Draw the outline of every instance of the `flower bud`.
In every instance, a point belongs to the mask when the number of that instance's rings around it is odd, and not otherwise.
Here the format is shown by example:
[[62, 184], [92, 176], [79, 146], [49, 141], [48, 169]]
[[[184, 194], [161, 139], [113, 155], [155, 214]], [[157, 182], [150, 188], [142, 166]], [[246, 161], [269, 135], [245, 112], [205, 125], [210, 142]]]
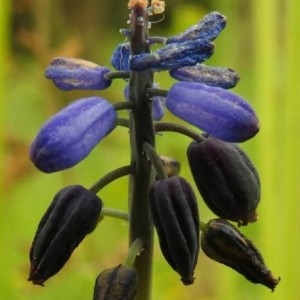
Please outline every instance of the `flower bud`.
[[138, 274], [135, 268], [120, 265], [119, 266], [105, 270], [98, 276], [95, 283], [94, 290], [93, 300], [133, 300], [135, 296], [137, 290], [138, 284]]
[[102, 202], [100, 198], [90, 191], [79, 185], [74, 185], [63, 188], [56, 194], [51, 204], [40, 221], [30, 251], [30, 261], [31, 265], [30, 269], [29, 280], [38, 285], [42, 285], [49, 278], [57, 273], [64, 265], [68, 260], [75, 249], [87, 234], [91, 233], [96, 227], [102, 208]]
[[258, 172], [243, 150], [234, 144], [223, 142], [217, 139], [209, 137], [201, 143], [192, 142], [187, 150], [187, 154], [190, 168], [195, 182], [203, 199], [209, 208], [218, 216], [229, 220], [236, 221], [240, 224], [245, 225], [249, 222], [253, 222], [257, 220], [257, 215], [255, 211], [260, 201], [260, 181]]
[[180, 81], [195, 82], [203, 83], [210, 86], [214, 86], [226, 89], [232, 88], [238, 83], [239, 79], [239, 75], [233, 70], [229, 68], [219, 67], [214, 67], [206, 66], [202, 64], [198, 64], [191, 67], [186, 67], [178, 69], [174, 69], [169, 71], [170, 76]]
[[89, 90], [100, 90], [105, 89], [111, 85], [111, 81], [106, 79], [105, 78], [105, 74], [111, 71], [107, 67], [103, 67], [91, 62], [80, 59], [73, 58], [57, 57], [52, 60], [50, 64], [45, 71], [45, 75], [48, 79], [52, 79], [54, 83], [59, 89], [64, 90], [74, 90], [78, 89]]
[[190, 40], [200, 39], [202, 40], [213, 41], [220, 33], [225, 27], [227, 21], [226, 17], [217, 12], [211, 12], [202, 18], [197, 25], [192, 26], [182, 33], [178, 35], [167, 38], [167, 44], [174, 43], [181, 43]]
[[74, 102], [59, 112], [46, 122], [40, 130], [31, 146], [30, 153], [30, 158], [37, 168], [44, 172], [49, 173], [70, 168], [79, 162], [88, 155], [91, 151], [116, 125], [116, 113], [112, 105], [103, 99], [98, 97], [82, 98]]
[[187, 82], [178, 82], [173, 85], [169, 91], [166, 98], [166, 106], [173, 114], [206, 132], [222, 140], [230, 142], [243, 142], [253, 137], [259, 130], [259, 122], [255, 113], [251, 106], [243, 99], [239, 96], [227, 90], [217, 87], [209, 86], [201, 83]]
[[166, 70], [185, 67], [186, 66], [192, 66], [198, 63], [200, 63], [209, 58], [213, 53], [214, 49], [214, 45], [206, 40], [197, 39], [180, 43], [172, 43], [165, 46], [152, 53], [145, 53], [132, 56], [130, 63], [130, 70], [141, 71], [148, 69], [153, 69], [156, 71]]
[[165, 156], [160, 156], [161, 161], [163, 165], [165, 172], [166, 173], [168, 177], [176, 176], [179, 174], [180, 170], [180, 162], [177, 160], [173, 158]]
[[121, 43], [123, 44], [119, 44], [116, 49], [115, 49], [111, 58], [111, 63], [113, 67], [117, 70], [121, 70], [126, 71], [130, 70], [129, 65], [130, 51], [130, 47], [129, 43]]
[[162, 253], [169, 264], [181, 277], [182, 282], [186, 285], [192, 284], [195, 281], [193, 276], [198, 257], [199, 247], [199, 215], [197, 202], [193, 190], [186, 180], [177, 176], [154, 182], [150, 188], [149, 193], [150, 208], [154, 225], [157, 232]]
[[232, 225], [228, 221], [220, 219], [214, 219], [209, 221], [201, 236], [201, 247], [205, 254], [210, 258], [235, 270], [245, 277], [248, 280], [252, 282], [261, 284], [269, 288], [273, 291], [280, 280], [280, 278], [275, 278], [271, 272], [266, 266], [262, 256], [250, 240], [248, 239], [242, 234]]

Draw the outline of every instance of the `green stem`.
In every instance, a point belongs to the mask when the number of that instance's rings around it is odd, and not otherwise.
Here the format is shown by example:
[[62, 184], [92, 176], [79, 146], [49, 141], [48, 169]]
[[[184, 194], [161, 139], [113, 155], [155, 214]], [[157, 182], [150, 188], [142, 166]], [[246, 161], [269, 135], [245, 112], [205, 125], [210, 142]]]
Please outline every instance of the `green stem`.
[[159, 123], [155, 123], [155, 131], [157, 132], [170, 131], [179, 133], [189, 137], [198, 142], [201, 142], [205, 140], [205, 137], [204, 137], [200, 134], [198, 132], [194, 131], [183, 125], [171, 123], [163, 122]]
[[[151, 219], [148, 197], [148, 192], [150, 185], [154, 179], [154, 174], [151, 161], [149, 161], [143, 150], [143, 143], [148, 142], [154, 147], [155, 141], [152, 117], [152, 105], [149, 97], [146, 92], [146, 89], [153, 86], [153, 74], [152, 70], [146, 70], [142, 72], [132, 71], [129, 84], [129, 100], [135, 103], [135, 108], [130, 114], [129, 126], [131, 147], [131, 165], [135, 167], [134, 174], [130, 175], [129, 198], [130, 217], [129, 224], [129, 242], [131, 246], [137, 238], [141, 239], [145, 250], [134, 260], [134, 268], [138, 271], [139, 280], [139, 284], [135, 300], [151, 300], [151, 294], [152, 268], [153, 244], [153, 227]], [[132, 9], [130, 24], [131, 24], [130, 48], [132, 55], [143, 53], [150, 53], [149, 43], [147, 43], [148, 31], [148, 15], [143, 7], [138, 4]]]
[[110, 80], [122, 78], [125, 79], [129, 79], [130, 75], [130, 72], [128, 71], [113, 71], [106, 73], [104, 76], [104, 77], [106, 80]]
[[100, 218], [103, 219], [103, 217], [111, 217], [119, 219], [126, 221], [128, 221], [129, 220], [128, 213], [123, 211], [111, 208], [103, 207], [101, 213]]
[[159, 88], [147, 88], [146, 91], [148, 93], [150, 97], [157, 96], [165, 97], [167, 96], [168, 90], [164, 90]]
[[121, 177], [132, 174], [133, 173], [133, 169], [129, 164], [128, 166], [124, 166], [116, 169], [108, 173], [101, 178], [95, 183], [90, 187], [90, 191], [94, 192], [95, 194], [97, 193], [104, 187], [113, 181]]
[[150, 159], [152, 163], [155, 168], [157, 175], [159, 179], [164, 179], [169, 177], [167, 175], [161, 159], [157, 154], [153, 146], [150, 144], [146, 142], [145, 142], [143, 146], [143, 148], [145, 152]]
[[125, 260], [125, 265], [129, 267], [131, 267], [133, 266], [136, 259], [141, 253], [143, 250], [143, 242], [141, 239], [137, 238], [131, 245], [129, 251], [126, 261]]
[[115, 111], [116, 110], [129, 110], [134, 109], [135, 105], [135, 103], [127, 101], [122, 101], [124, 102], [120, 102], [113, 105]]
[[[205, 140], [205, 137], [199, 133], [183, 125], [177, 124], [175, 123], [163, 122], [155, 123], [154, 124], [154, 128], [156, 133], [165, 131], [168, 132], [174, 132], [179, 133], [188, 137], [189, 137], [198, 142], [201, 142]], [[117, 121], [117, 125], [128, 128], [129, 126], [129, 120], [122, 118], [118, 118]]]

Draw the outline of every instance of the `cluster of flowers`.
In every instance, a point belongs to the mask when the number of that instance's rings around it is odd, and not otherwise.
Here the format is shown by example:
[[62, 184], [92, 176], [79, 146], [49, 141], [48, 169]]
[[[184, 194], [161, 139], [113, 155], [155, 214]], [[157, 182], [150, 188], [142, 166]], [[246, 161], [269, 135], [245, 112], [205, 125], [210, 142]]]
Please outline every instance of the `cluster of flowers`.
[[[152, 104], [152, 119], [159, 122], [163, 117], [165, 107], [173, 114], [202, 130], [203, 134], [194, 132], [184, 127], [166, 125], [166, 128], [192, 136], [194, 140], [188, 147], [187, 154], [189, 165], [195, 182], [206, 204], [219, 218], [211, 220], [206, 224], [200, 221], [197, 200], [190, 184], [173, 169], [171, 174], [158, 176], [149, 188], [149, 205], [153, 222], [159, 238], [161, 250], [167, 262], [181, 277], [183, 284], [191, 284], [194, 280], [194, 270], [196, 266], [200, 247], [207, 256], [236, 270], [252, 282], [262, 284], [273, 290], [279, 281], [267, 268], [260, 253], [254, 246], [230, 221], [243, 225], [256, 221], [256, 209], [260, 199], [260, 182], [258, 173], [244, 151], [235, 144], [252, 138], [259, 130], [259, 122], [254, 110], [243, 98], [228, 90], [237, 84], [239, 77], [232, 69], [206, 66], [202, 63], [214, 53], [213, 41], [226, 26], [226, 18], [218, 12], [209, 13], [195, 25], [178, 35], [167, 38], [144, 35], [143, 43], [149, 46], [156, 43], [164, 44], [156, 52], [133, 50], [140, 41], [135, 39], [137, 30], [148, 31], [148, 15], [164, 12], [164, 1], [153, 1], [148, 8], [148, 1], [130, 1], [132, 30], [120, 30], [130, 42], [118, 45], [112, 56], [111, 62], [116, 71], [81, 59], [59, 57], [52, 60], [46, 71], [46, 77], [52, 80], [57, 87], [63, 90], [85, 89], [90, 90], [107, 89], [115, 78], [124, 78], [128, 83], [123, 91], [127, 101], [113, 105], [103, 98], [97, 97], [83, 98], [73, 102], [49, 119], [39, 131], [31, 146], [30, 157], [35, 166], [40, 170], [47, 173], [68, 169], [83, 160], [101, 140], [122, 123], [118, 118], [117, 110], [123, 108], [134, 111], [135, 107], [131, 91], [138, 83], [132, 82], [132, 75], [165, 70], [178, 81], [167, 91], [161, 90], [153, 82], [142, 91]], [[88, 189], [80, 185], [71, 185], [58, 192], [39, 224], [30, 252], [30, 271], [29, 280], [40, 285], [60, 270], [85, 236], [94, 230], [101, 216], [102, 202], [93, 188]], [[108, 299], [104, 296], [109, 293], [110, 299], [133, 299], [137, 288], [138, 275], [134, 267], [122, 265], [105, 271], [98, 276], [95, 285], [94, 299]], [[155, 131], [165, 130], [163, 123], [152, 122]], [[159, 163], [154, 163], [159, 174]]]

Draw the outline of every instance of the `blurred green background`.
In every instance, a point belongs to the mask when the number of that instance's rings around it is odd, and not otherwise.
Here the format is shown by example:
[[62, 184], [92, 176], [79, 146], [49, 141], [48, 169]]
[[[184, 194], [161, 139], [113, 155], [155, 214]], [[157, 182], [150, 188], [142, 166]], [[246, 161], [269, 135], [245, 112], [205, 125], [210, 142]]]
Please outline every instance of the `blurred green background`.
[[[114, 168], [129, 163], [128, 133], [126, 129], [117, 129], [96, 147], [88, 158], [72, 169], [56, 174], [42, 174], [33, 167], [28, 158], [28, 148], [40, 125], [51, 115], [72, 100], [82, 96], [99, 95], [114, 102], [122, 100], [123, 81], [116, 81], [109, 90], [101, 92], [61, 92], [44, 78], [44, 69], [52, 57], [60, 55], [84, 58], [108, 66], [110, 55], [116, 44], [125, 41], [117, 30], [125, 27], [128, 16], [127, 1], [115, 0], [106, 1], [96, 0], [85, 1], [49, 0], [1, 0], [0, 5], [0, 150], [1, 154], [0, 219], [0, 299], [21, 300], [34, 300], [91, 299], [95, 277], [101, 271], [124, 261], [127, 250], [127, 223], [118, 220], [105, 219], [93, 234], [87, 237], [75, 252], [63, 270], [46, 282], [45, 287], [34, 286], [27, 281], [29, 265], [28, 253], [38, 222], [56, 191], [69, 184], [80, 183], [88, 187], [97, 179]], [[298, 53], [300, 42], [300, 2], [296, 0], [241, 0], [168, 0], [164, 22], [153, 23], [151, 34], [175, 34], [198, 21], [206, 12], [218, 10], [229, 18], [227, 27], [216, 41], [215, 55], [208, 61], [209, 65], [230, 66], [240, 74], [241, 80], [235, 91], [248, 99], [256, 110], [261, 122], [261, 131], [254, 139], [242, 145], [259, 170], [262, 184], [262, 197], [258, 212], [260, 217], [258, 222], [241, 229], [256, 245], [261, 251], [267, 264], [274, 274], [282, 279], [274, 293], [262, 286], [252, 284], [233, 271], [208, 259], [201, 252], [196, 270], [196, 280], [193, 286], [186, 287], [182, 285], [178, 275], [172, 271], [164, 260], [156, 243], [155, 250], [153, 285], [153, 299], [158, 300], [233, 300], [237, 299], [276, 300], [300, 300], [299, 284], [300, 272], [298, 256], [300, 244], [299, 228], [300, 224], [300, 157], [298, 153], [300, 124], [300, 57]], [[175, 157], [182, 162], [182, 175], [192, 182], [184, 154], [190, 139], [169, 132], [157, 137], [157, 147], [159, 153]], [[127, 200], [127, 178], [119, 180], [106, 188], [99, 194], [106, 206], [125, 209]], [[165, 74], [159, 73], [156, 81], [164, 88], [168, 88], [174, 81]], [[203, 205], [198, 192], [202, 220], [206, 221], [214, 215]], [[169, 113], [165, 119], [177, 121]], [[155, 16], [152, 21], [159, 21], [161, 16]]]

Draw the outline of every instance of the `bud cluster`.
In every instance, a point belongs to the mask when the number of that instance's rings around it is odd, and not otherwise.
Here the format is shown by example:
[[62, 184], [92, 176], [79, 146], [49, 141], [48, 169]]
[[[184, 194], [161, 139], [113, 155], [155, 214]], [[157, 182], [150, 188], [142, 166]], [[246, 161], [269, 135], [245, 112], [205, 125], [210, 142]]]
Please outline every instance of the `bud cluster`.
[[[194, 274], [200, 249], [210, 258], [235, 270], [251, 282], [262, 284], [273, 290], [279, 282], [267, 268], [261, 255], [252, 242], [239, 232], [228, 220], [243, 225], [257, 221], [257, 208], [260, 201], [260, 179], [257, 170], [247, 155], [236, 143], [244, 142], [255, 136], [259, 130], [259, 122], [254, 110], [242, 97], [228, 90], [238, 83], [239, 75], [230, 68], [208, 66], [203, 64], [215, 51], [214, 41], [225, 27], [227, 20], [222, 14], [215, 12], [207, 14], [198, 23], [179, 34], [168, 38], [149, 36], [150, 17], [166, 10], [164, 1], [153, 0], [150, 5], [144, 0], [132, 0], [127, 4], [130, 11], [129, 29], [119, 31], [127, 38], [125, 42], [117, 46], [112, 55], [111, 62], [114, 70], [81, 59], [58, 57], [52, 60], [46, 70], [46, 76], [61, 90], [102, 90], [111, 86], [114, 79], [125, 79], [124, 101], [114, 104], [98, 96], [78, 99], [59, 111], [42, 126], [30, 148], [30, 159], [41, 172], [50, 173], [68, 169], [78, 164], [111, 132], [119, 126], [129, 127], [131, 151], [131, 160], [129, 165], [112, 171], [104, 176], [88, 189], [78, 184], [65, 187], [57, 193], [38, 226], [30, 251], [30, 264], [29, 281], [41, 285], [61, 269], [87, 234], [91, 233], [105, 215], [129, 220], [130, 248], [126, 262], [102, 272], [96, 279], [93, 299], [147, 299], [151, 270], [150, 266], [153, 240], [152, 229], [156, 229], [162, 254], [172, 269], [178, 273], [184, 285], [191, 285], [195, 280]], [[191, 184], [178, 175], [180, 167], [179, 161], [157, 154], [155, 147], [155, 132], [171, 130], [193, 138], [187, 149], [187, 159], [194, 181], [206, 205], [220, 219], [214, 219], [205, 224], [199, 216], [199, 204]], [[104, 207], [100, 198], [96, 195], [103, 186], [124, 175], [130, 175], [129, 202], [128, 213]], [[153, 80], [155, 72], [166, 71], [177, 81], [167, 90], [162, 90]], [[195, 132], [183, 125], [159, 122], [164, 118], [166, 108], [174, 115], [196, 127]], [[129, 111], [129, 119], [118, 119], [118, 112], [121, 108]], [[162, 44], [159, 49], [151, 52], [152, 44]]]

